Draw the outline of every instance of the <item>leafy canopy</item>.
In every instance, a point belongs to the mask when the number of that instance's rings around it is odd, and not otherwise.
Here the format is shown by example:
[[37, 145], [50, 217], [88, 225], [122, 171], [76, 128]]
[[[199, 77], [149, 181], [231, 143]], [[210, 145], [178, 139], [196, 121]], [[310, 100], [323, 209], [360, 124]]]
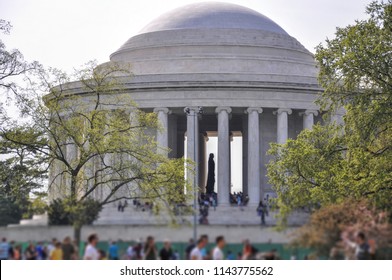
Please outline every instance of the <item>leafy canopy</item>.
[[341, 108], [345, 109], [344, 126], [340, 126], [334, 123], [314, 126], [312, 131], [305, 130], [295, 139], [281, 145], [273, 144], [269, 153], [274, 156], [268, 166], [268, 177], [278, 195], [276, 203], [280, 210], [281, 217], [284, 222], [291, 211], [302, 207], [312, 211], [328, 205], [342, 202], [346, 198], [357, 200], [365, 198], [372, 204], [391, 213], [392, 207], [390, 200], [392, 196], [392, 71], [390, 66], [392, 62], [392, 5], [390, 0], [386, 2], [373, 2], [367, 8], [368, 18], [344, 28], [337, 28], [335, 38], [327, 40], [324, 45], [319, 45], [315, 56], [319, 66], [319, 81], [324, 90], [318, 101], [322, 109], [327, 110], [326, 118]]

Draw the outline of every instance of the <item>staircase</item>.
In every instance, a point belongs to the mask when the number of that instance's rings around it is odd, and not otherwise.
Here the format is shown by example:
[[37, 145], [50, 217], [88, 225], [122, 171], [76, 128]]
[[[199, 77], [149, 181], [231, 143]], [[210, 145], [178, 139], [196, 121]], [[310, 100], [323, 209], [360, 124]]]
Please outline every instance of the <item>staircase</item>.
[[[132, 206], [127, 206], [124, 210], [124, 212], [119, 212], [117, 208], [113, 205], [107, 205], [101, 212], [98, 219], [93, 223], [96, 225], [125, 225], [129, 224], [134, 225], [166, 225], [170, 223], [170, 218], [166, 215], [154, 215], [147, 211], [137, 210]], [[261, 225], [261, 219], [257, 214], [256, 207], [243, 207], [241, 208], [237, 206], [220, 206], [214, 211], [213, 207], [209, 207], [208, 223], [212, 225]], [[304, 224], [307, 221], [309, 214], [301, 212], [294, 212], [289, 218], [287, 223], [291, 226], [296, 226]], [[265, 217], [266, 226], [272, 226], [276, 225], [276, 212], [270, 212], [268, 216]], [[188, 215], [186, 216], [176, 216], [177, 223], [193, 223], [193, 215]]]
[[155, 216], [151, 214], [148, 210], [143, 211], [140, 209], [136, 209], [132, 206], [126, 206], [123, 212], [119, 212], [115, 205], [106, 205], [99, 214], [99, 218], [94, 222], [94, 225], [125, 225], [129, 224], [140, 225], [163, 224], [168, 224], [169, 221], [167, 217], [161, 216]]
[[7, 227], [27, 226], [47, 226], [48, 224], [48, 216], [45, 212], [45, 214], [39, 215], [32, 215], [34, 216], [30, 219], [24, 219], [20, 220], [19, 224], [9, 224]]

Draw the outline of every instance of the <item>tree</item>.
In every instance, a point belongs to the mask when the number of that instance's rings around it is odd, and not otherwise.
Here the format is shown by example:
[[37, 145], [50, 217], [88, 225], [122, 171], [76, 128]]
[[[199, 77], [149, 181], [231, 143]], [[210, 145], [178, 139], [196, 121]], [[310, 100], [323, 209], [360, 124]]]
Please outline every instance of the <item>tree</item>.
[[386, 2], [373, 2], [366, 8], [369, 18], [343, 28], [338, 28], [334, 39], [326, 41], [326, 45], [318, 45], [316, 59], [320, 68], [319, 81], [324, 90], [318, 101], [322, 109], [327, 111], [326, 118], [340, 108], [345, 108], [344, 127], [333, 123], [325, 126], [315, 125], [312, 131], [304, 130], [297, 138], [282, 145], [273, 145], [269, 153], [274, 157], [268, 166], [268, 177], [278, 195], [277, 202], [283, 223], [293, 209], [304, 208], [313, 211], [332, 204], [340, 203], [348, 197], [357, 201], [366, 198], [371, 205], [392, 214], [392, 206], [390, 199], [392, 192], [392, 72], [390, 66], [392, 62], [392, 4], [390, 0]]
[[[45, 171], [42, 164], [42, 157], [34, 151], [14, 143], [10, 145], [6, 145], [2, 138], [0, 138], [0, 199], [2, 200], [1, 207], [1, 224], [18, 223], [22, 217], [26, 218], [30, 217], [33, 213], [32, 205], [30, 195], [37, 195], [45, 177]], [[20, 87], [17, 82], [17, 80], [21, 81], [32, 72], [36, 70], [41, 69], [41, 65], [35, 61], [30, 63], [24, 60], [23, 56], [19, 50], [15, 49], [11, 50], [7, 50], [5, 45], [0, 39], [0, 112], [6, 112], [1, 101], [8, 101], [7, 105], [12, 105], [11, 98], [13, 95], [17, 95]], [[0, 18], [0, 33], [9, 34], [12, 27], [10, 23]], [[0, 126], [3, 126], [5, 120], [1, 118]], [[27, 135], [33, 132], [30, 130], [26, 130]], [[22, 133], [15, 128], [14, 133]], [[6, 94], [11, 92], [12, 95]]]
[[0, 161], [0, 198], [3, 202], [1, 204], [1, 213], [0, 215], [1, 225], [6, 225], [12, 223], [18, 223], [21, 218], [30, 218], [34, 212], [31, 200], [31, 195], [36, 196], [42, 196], [44, 182], [47, 178], [47, 171], [45, 167], [45, 160], [39, 155], [33, 151], [21, 146], [10, 143], [6, 144], [0, 137], [0, 156], [4, 156], [4, 159]]
[[[315, 212], [311, 215], [309, 223], [295, 231], [292, 245], [314, 249], [319, 256], [328, 256], [332, 253], [334, 259], [338, 255], [348, 257], [354, 253], [344, 244], [343, 238], [348, 238], [354, 241], [356, 235], [359, 231], [364, 233], [369, 241], [374, 240], [377, 246], [376, 257], [381, 258], [388, 259], [388, 253], [385, 249], [392, 247], [392, 226], [389, 222], [385, 212], [381, 212], [370, 206], [365, 200], [357, 201], [348, 199], [340, 203], [329, 205]], [[335, 254], [339, 252], [340, 250], [340, 254]]]
[[[75, 73], [73, 77], [77, 82], [70, 83], [71, 78], [62, 72], [54, 69], [38, 72], [38, 79], [31, 80], [31, 86], [15, 95], [16, 103], [26, 122], [13, 120], [2, 111], [3, 125], [0, 129], [0, 135], [8, 145], [19, 145], [43, 155], [47, 161], [50, 172], [49, 184], [51, 199], [61, 198], [67, 202], [67, 213], [71, 215], [76, 239], [80, 239], [81, 228], [85, 221], [81, 210], [88, 199], [94, 198], [99, 202], [99, 206], [125, 199], [143, 199], [153, 202], [155, 214], [164, 210], [175, 221], [171, 211], [176, 204], [186, 200], [182, 190], [187, 186], [184, 176], [184, 159], [169, 159], [161, 153], [157, 153], [157, 149], [166, 149], [158, 146], [151, 133], [160, 127], [155, 113], [147, 113], [137, 108], [135, 104], [123, 90], [121, 86], [123, 78], [129, 79], [130, 74], [125, 67], [113, 63], [98, 67], [93, 64]], [[72, 94], [75, 88], [81, 89], [82, 94]], [[35, 133], [16, 133], [30, 130]], [[43, 97], [43, 93], [50, 93]]]
[[295, 140], [289, 139], [284, 145], [272, 144], [269, 152], [273, 157], [268, 165], [268, 177], [278, 195], [276, 199], [276, 205], [279, 209], [282, 222], [285, 223], [288, 215], [294, 210], [301, 208], [312, 211], [326, 205], [339, 202], [346, 197], [352, 195], [356, 188], [352, 189], [350, 184], [346, 184], [346, 177], [341, 177], [340, 172], [345, 168], [346, 164], [344, 154], [345, 147], [339, 129], [336, 125], [315, 125], [312, 130], [305, 130], [301, 132]]
[[49, 225], [72, 225], [75, 221], [84, 225], [88, 225], [93, 223], [98, 217], [99, 213], [102, 209], [102, 205], [99, 201], [89, 198], [84, 200], [79, 203], [77, 212], [71, 207], [68, 206], [70, 202], [67, 198], [63, 199], [59, 198], [51, 202], [48, 208], [48, 213]]
[[[11, 50], [7, 50], [5, 45], [0, 39], [0, 89], [2, 88], [8, 91], [15, 93], [17, 92], [17, 84], [13, 78], [20, 76], [29, 72], [33, 70], [41, 67], [37, 61], [30, 63], [25, 61], [22, 54], [19, 50], [15, 49]], [[0, 18], [0, 32], [4, 34], [9, 34], [12, 27], [10, 23]]]
[[385, 2], [373, 2], [367, 8], [368, 20], [357, 21], [355, 25], [337, 29], [336, 36], [333, 40], [327, 40], [325, 47], [321, 45], [317, 48], [316, 58], [320, 66], [319, 78], [321, 86], [325, 89], [319, 103], [325, 108], [329, 107], [332, 111], [343, 105], [347, 111], [345, 118], [344, 140], [347, 148], [346, 157], [349, 164], [347, 170], [348, 178], [363, 196], [370, 196], [375, 204], [390, 211], [392, 207], [388, 197], [392, 194], [392, 96], [392, 70], [390, 66], [392, 62], [392, 0]]

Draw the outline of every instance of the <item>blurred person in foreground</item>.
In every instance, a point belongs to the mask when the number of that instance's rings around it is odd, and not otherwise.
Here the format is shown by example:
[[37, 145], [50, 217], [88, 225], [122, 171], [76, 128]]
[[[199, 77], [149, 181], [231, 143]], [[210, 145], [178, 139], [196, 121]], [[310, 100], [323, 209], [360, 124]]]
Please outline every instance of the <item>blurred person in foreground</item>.
[[88, 238], [88, 244], [85, 250], [84, 256], [84, 260], [97, 260], [101, 257], [100, 256], [99, 252], [96, 247], [99, 239], [98, 240], [98, 236], [95, 234], [91, 234]]
[[109, 260], [119, 260], [119, 255], [118, 250], [119, 250], [118, 246], [115, 241], [112, 241], [108, 251]]
[[244, 260], [251, 260], [255, 259], [255, 256], [257, 252], [257, 249], [253, 247], [248, 239], [247, 239], [243, 241], [243, 245], [242, 258]]
[[106, 253], [105, 251], [100, 249], [99, 251], [98, 249], [99, 257], [98, 259], [101, 260], [108, 260], [107, 255], [106, 257]]
[[224, 258], [223, 248], [224, 248], [226, 244], [225, 240], [223, 236], [218, 236], [216, 239], [216, 246], [213, 251], [212, 256], [213, 260], [223, 260]]
[[147, 260], [156, 260], [158, 259], [158, 255], [157, 250], [155, 245], [155, 241], [153, 237], [152, 236], [148, 236], [145, 244], [144, 251], [144, 259]]
[[129, 245], [126, 251], [126, 258], [129, 260], [133, 260], [135, 257], [135, 253], [133, 249], [133, 246], [131, 245]]
[[2, 240], [0, 244], [0, 260], [8, 260], [9, 258], [10, 247], [9, 243], [8, 243], [6, 238], [2, 238]]
[[51, 260], [63, 260], [63, 255], [62, 246], [61, 242], [57, 242], [55, 245], [55, 249], [52, 250], [50, 255], [49, 258]]
[[14, 255], [14, 260], [22, 260], [22, 249], [20, 244], [19, 244], [15, 246], [13, 251]]
[[370, 247], [363, 232], [358, 232], [355, 238], [355, 242], [350, 241], [347, 236], [343, 236], [342, 238], [345, 243], [349, 248], [354, 249], [354, 255], [355, 259], [360, 260], [369, 260], [372, 252]]
[[72, 260], [76, 259], [76, 253], [74, 245], [71, 242], [71, 238], [68, 236], [64, 238], [62, 246], [63, 255], [63, 259], [66, 260]]
[[196, 247], [194, 239], [191, 238], [189, 241], [189, 242], [185, 250], [185, 259], [188, 260], [190, 259], [190, 255], [191, 251], [195, 248], [195, 245]]
[[235, 260], [236, 258], [236, 257], [232, 251], [230, 249], [227, 253], [227, 258], [225, 259], [230, 260]]
[[44, 242], [38, 242], [35, 247], [35, 248], [37, 252], [37, 259], [40, 260], [44, 260], [49, 259], [47, 258], [51, 256], [49, 255], [48, 257], [48, 251], [47, 246], [44, 245]]
[[159, 255], [161, 260], [172, 260], [174, 259], [174, 255], [173, 251], [171, 247], [171, 243], [170, 240], [166, 239], [164, 241], [164, 246], [160, 251]]
[[31, 241], [25, 251], [25, 259], [28, 260], [36, 260], [38, 256], [38, 253], [33, 243]]
[[173, 260], [180, 260], [180, 255], [178, 251], [179, 250], [174, 250], [173, 255]]
[[190, 254], [190, 259], [193, 260], [202, 260], [204, 259], [202, 251], [203, 251], [208, 243], [208, 238], [206, 235], [202, 235], [204, 236], [201, 236], [197, 243], [197, 244]]
[[80, 254], [79, 245], [81, 244], [77, 244], [79, 243], [75, 240], [73, 240], [72, 243], [73, 246], [75, 251], [74, 258], [76, 260], [80, 259]]
[[266, 260], [278, 260], [280, 259], [278, 254], [277, 249], [274, 248], [272, 249], [266, 253], [265, 252], [264, 257], [263, 259]]
[[46, 255], [47, 253], [47, 256], [50, 256], [52, 252], [56, 247], [57, 240], [56, 238], [52, 238], [51, 244], [50, 242], [46, 247], [47, 249]]
[[135, 245], [134, 244], [133, 251], [133, 255], [135, 260], [142, 260], [143, 258], [143, 246], [142, 242], [143, 243], [142, 239], [139, 239]]
[[8, 255], [8, 259], [13, 260], [15, 259], [14, 248], [15, 250], [15, 241], [11, 241], [9, 244]]

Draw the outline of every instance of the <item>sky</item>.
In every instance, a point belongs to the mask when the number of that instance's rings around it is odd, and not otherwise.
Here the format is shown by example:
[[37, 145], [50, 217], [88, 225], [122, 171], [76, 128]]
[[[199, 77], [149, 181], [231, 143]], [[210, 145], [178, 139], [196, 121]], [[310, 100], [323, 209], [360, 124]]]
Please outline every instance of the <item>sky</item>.
[[[99, 64], [109, 60], [109, 55], [115, 51], [131, 37], [135, 35], [148, 23], [165, 12], [187, 4], [206, 1], [187, 0], [61, 0], [0, 0], [0, 18], [11, 22], [13, 27], [10, 35], [0, 35], [7, 48], [18, 48], [24, 55], [25, 59], [29, 61], [36, 60], [45, 65], [69, 71], [82, 65], [91, 60], [97, 60]], [[256, 10], [274, 21], [300, 42], [310, 51], [314, 53], [315, 47], [327, 38], [332, 38], [337, 27], [344, 27], [366, 17], [365, 8], [371, 1], [367, 0], [227, 0], [218, 2], [226, 2], [238, 4]], [[233, 166], [232, 179], [234, 190], [239, 190], [242, 186], [242, 173], [238, 164]], [[234, 139], [232, 153], [233, 162], [239, 162], [242, 157], [240, 139]], [[216, 146], [216, 139], [211, 139], [208, 144], [208, 152], [215, 152]]]

